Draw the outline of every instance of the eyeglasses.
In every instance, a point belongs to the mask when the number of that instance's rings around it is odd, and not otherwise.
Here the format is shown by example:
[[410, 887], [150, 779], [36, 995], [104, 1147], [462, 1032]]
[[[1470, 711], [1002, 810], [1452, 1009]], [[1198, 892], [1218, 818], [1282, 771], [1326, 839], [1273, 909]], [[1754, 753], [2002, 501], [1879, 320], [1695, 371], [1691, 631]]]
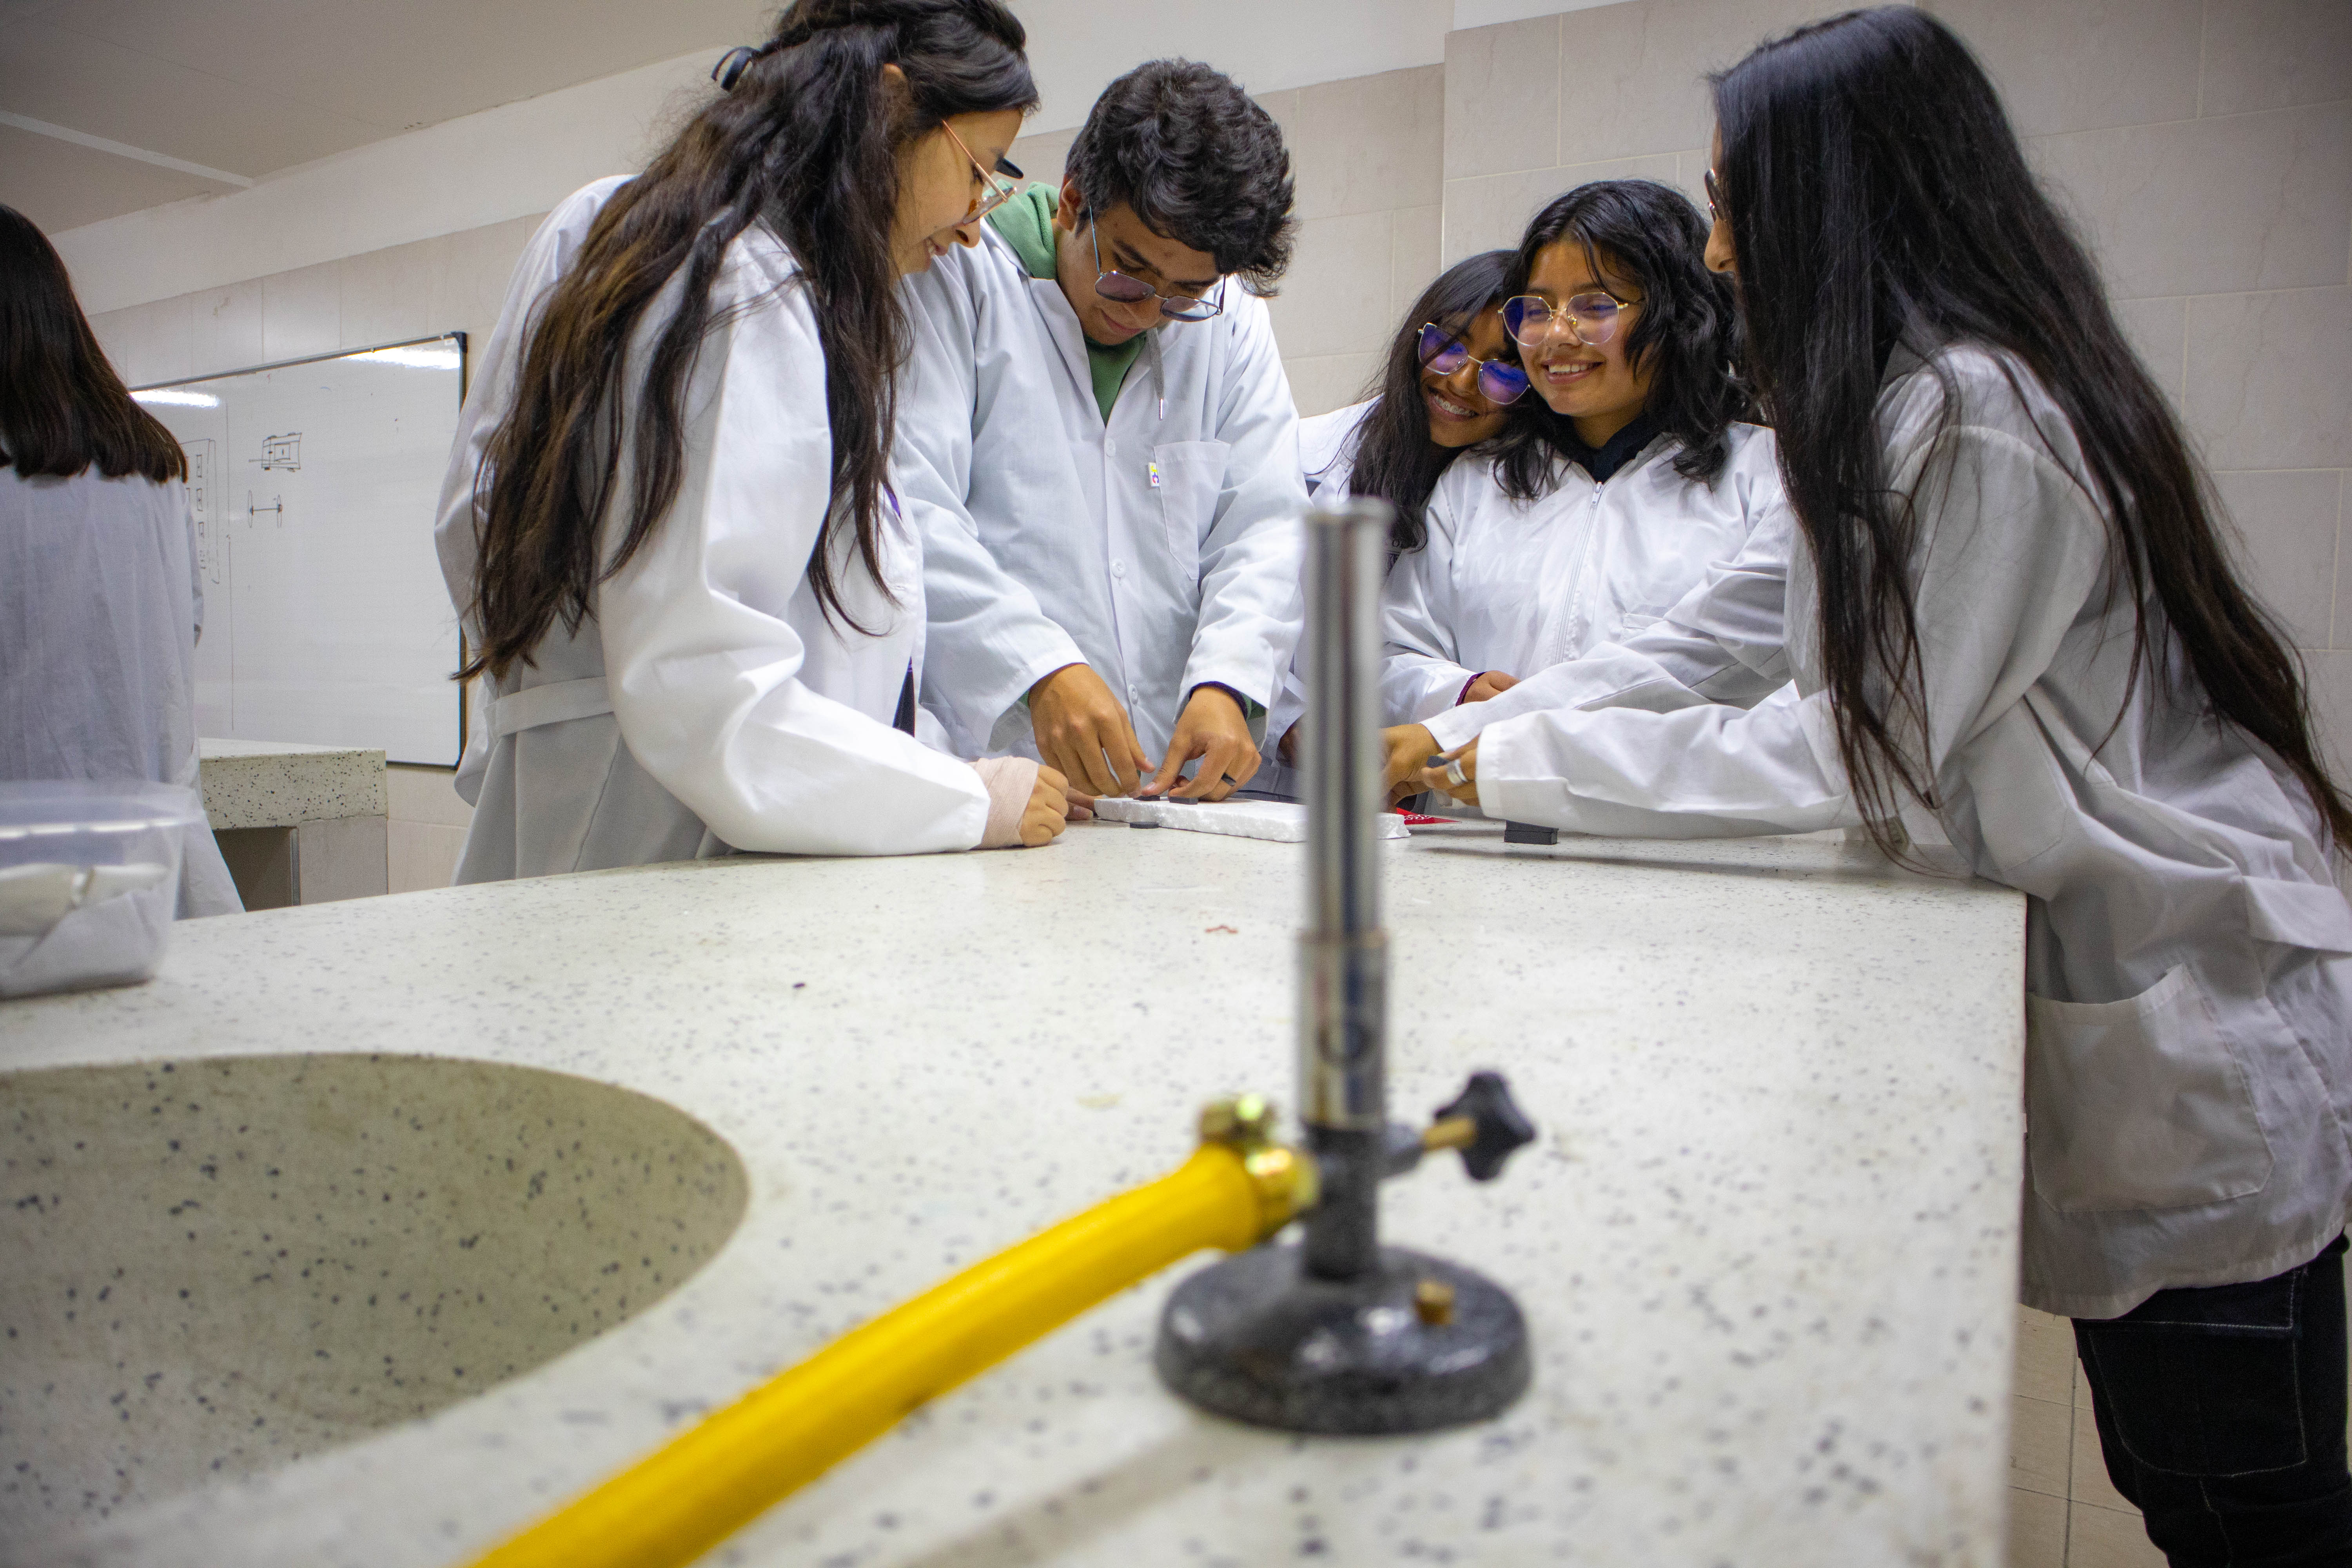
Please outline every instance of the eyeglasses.
[[[968, 147], [943, 120], [940, 127], [964, 154], [972, 166], [985, 194], [965, 216], [959, 227], [975, 221], [1002, 206], [1017, 194], [1017, 187], [1011, 184], [998, 181], [996, 175], [982, 165]], [[996, 170], [1016, 181], [1024, 177], [1023, 171], [1000, 156]]]
[[1704, 171], [1703, 183], [1711, 220], [1718, 224], [1725, 221], [1722, 201], [1717, 172], [1711, 167]]
[[1220, 281], [1217, 299], [1205, 300], [1186, 296], [1163, 294], [1141, 280], [1117, 270], [1103, 268], [1100, 254], [1098, 223], [1089, 219], [1089, 231], [1097, 268], [1096, 290], [1102, 298], [1127, 304], [1138, 304], [1149, 300], [1158, 300], [1160, 313], [1167, 319], [1189, 322], [1209, 320], [1221, 313], [1223, 282]]
[[1573, 340], [1587, 346], [1601, 346], [1616, 335], [1622, 313], [1636, 302], [1619, 300], [1603, 290], [1576, 294], [1557, 310], [1538, 295], [1518, 296], [1506, 301], [1503, 310], [1504, 323], [1511, 338], [1524, 348], [1534, 348], [1543, 342], [1558, 325], [1566, 325]]
[[1479, 391], [1491, 404], [1508, 405], [1526, 393], [1529, 384], [1528, 374], [1522, 367], [1496, 360], [1477, 360], [1461, 341], [1433, 322], [1420, 328], [1418, 351], [1421, 365], [1443, 376], [1450, 376], [1466, 363], [1477, 365], [1476, 383]]

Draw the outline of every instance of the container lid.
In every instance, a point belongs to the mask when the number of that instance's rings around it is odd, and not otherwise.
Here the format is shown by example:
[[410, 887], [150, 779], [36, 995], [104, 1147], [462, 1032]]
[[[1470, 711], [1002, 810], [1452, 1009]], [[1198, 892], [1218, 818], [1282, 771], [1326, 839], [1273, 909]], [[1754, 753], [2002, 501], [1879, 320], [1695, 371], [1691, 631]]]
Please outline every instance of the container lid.
[[0, 842], [67, 835], [129, 834], [186, 827], [205, 821], [201, 795], [194, 788], [139, 780], [0, 781]]

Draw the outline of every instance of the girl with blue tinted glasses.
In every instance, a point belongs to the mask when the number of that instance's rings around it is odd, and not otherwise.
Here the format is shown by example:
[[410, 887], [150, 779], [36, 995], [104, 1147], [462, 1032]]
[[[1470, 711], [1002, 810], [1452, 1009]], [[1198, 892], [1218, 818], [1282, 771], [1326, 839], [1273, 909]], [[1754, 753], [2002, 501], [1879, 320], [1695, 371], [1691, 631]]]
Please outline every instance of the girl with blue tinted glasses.
[[1414, 538], [1391, 567], [1386, 595], [1383, 699], [1388, 724], [1407, 727], [1408, 749], [1437, 738], [1422, 727], [1654, 623], [1783, 506], [1770, 434], [1738, 420], [1746, 400], [1730, 374], [1733, 311], [1727, 286], [1705, 268], [1706, 225], [1686, 197], [1652, 181], [1608, 181], [1578, 187], [1539, 213], [1512, 259], [1496, 317], [1535, 395], [1513, 405], [1476, 459], [1452, 464], [1430, 490]]

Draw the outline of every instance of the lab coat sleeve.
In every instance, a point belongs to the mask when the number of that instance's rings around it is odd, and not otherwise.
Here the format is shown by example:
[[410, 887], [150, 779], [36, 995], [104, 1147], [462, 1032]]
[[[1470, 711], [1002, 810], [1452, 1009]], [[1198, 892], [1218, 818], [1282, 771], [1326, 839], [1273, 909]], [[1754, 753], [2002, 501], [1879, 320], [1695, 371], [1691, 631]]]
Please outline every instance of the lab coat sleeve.
[[1452, 585], [1454, 524], [1442, 494], [1432, 496], [1424, 510], [1425, 541], [1422, 548], [1399, 555], [1387, 575], [1382, 602], [1383, 661], [1381, 679], [1383, 724], [1393, 725], [1426, 720], [1454, 706], [1466, 682], [1479, 673], [1457, 663]]
[[1423, 721], [1441, 749], [1452, 750], [1504, 720], [1543, 710], [1628, 707], [1663, 712], [1713, 702], [1749, 709], [1790, 679], [1785, 637], [1787, 579], [1795, 524], [1788, 506], [1776, 496], [1765, 508], [1737, 556], [1717, 565], [1662, 618], [1619, 643], [1599, 645], [1580, 658], [1547, 668], [1490, 700], [1454, 707]]
[[[728, 844], [740, 850], [819, 854], [891, 854], [971, 848], [982, 841], [989, 797], [973, 768], [801, 683], [804, 645], [783, 613], [799, 593], [829, 504], [829, 445], [822, 353], [805, 291], [791, 285], [722, 316], [730, 301], [713, 294], [714, 327], [699, 351], [716, 387], [697, 374], [679, 497], [645, 547], [601, 587], [596, 608], [611, 697], [624, 739], [638, 763]], [[866, 570], [854, 550], [835, 558], [842, 577]], [[625, 513], [618, 505], [606, 523], [608, 551]]]
[[[1899, 488], [1915, 489], [1922, 522], [1912, 571], [1923, 673], [1925, 728], [1896, 719], [1896, 741], [1948, 795], [1954, 755], [2019, 701], [2049, 667], [2066, 631], [2098, 587], [2106, 559], [2104, 526], [2083, 489], [2040, 448], [2005, 430], [1958, 425], [1937, 440], [1926, 464], [1891, 462]], [[1661, 713], [1625, 709], [1540, 711], [1491, 725], [1479, 739], [1479, 796], [1486, 814], [1593, 833], [1675, 837], [1805, 831], [1860, 823], [1838, 754], [1834, 714], [1826, 690], [1801, 696], [1790, 686], [1748, 712], [1714, 705]]]
[[1182, 686], [1187, 694], [1203, 683], [1223, 684], [1269, 710], [1302, 634], [1304, 536], [1299, 521], [1307, 500], [1299, 463], [1296, 407], [1263, 303], [1251, 298], [1234, 315], [1230, 359], [1219, 397], [1216, 437], [1229, 447], [1214, 517], [1201, 547], [1200, 611]]
[[961, 258], [950, 256], [908, 281], [904, 290], [912, 341], [910, 365], [900, 380], [894, 466], [901, 503], [923, 542], [927, 620], [923, 700], [941, 719], [956, 746], [975, 754], [984, 748], [996, 721], [1047, 673], [1086, 660], [1073, 637], [1043, 612], [1033, 591], [1003, 569], [982, 540], [968, 506], [979, 397], [976, 345], [982, 305], [967, 286]]

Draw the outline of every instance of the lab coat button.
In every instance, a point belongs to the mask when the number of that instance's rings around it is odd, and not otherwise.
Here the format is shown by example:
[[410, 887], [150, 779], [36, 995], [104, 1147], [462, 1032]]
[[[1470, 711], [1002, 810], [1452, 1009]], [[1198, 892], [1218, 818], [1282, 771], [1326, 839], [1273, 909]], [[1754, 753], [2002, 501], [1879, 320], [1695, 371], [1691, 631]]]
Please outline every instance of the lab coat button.
[[1105, 444], [1106, 456], [1116, 457], [1117, 453], [1117, 445], [1115, 439], [1107, 438]]
[[1111, 563], [1111, 571], [1114, 577], [1123, 579], [1126, 574], [1124, 562], [1116, 560]]

